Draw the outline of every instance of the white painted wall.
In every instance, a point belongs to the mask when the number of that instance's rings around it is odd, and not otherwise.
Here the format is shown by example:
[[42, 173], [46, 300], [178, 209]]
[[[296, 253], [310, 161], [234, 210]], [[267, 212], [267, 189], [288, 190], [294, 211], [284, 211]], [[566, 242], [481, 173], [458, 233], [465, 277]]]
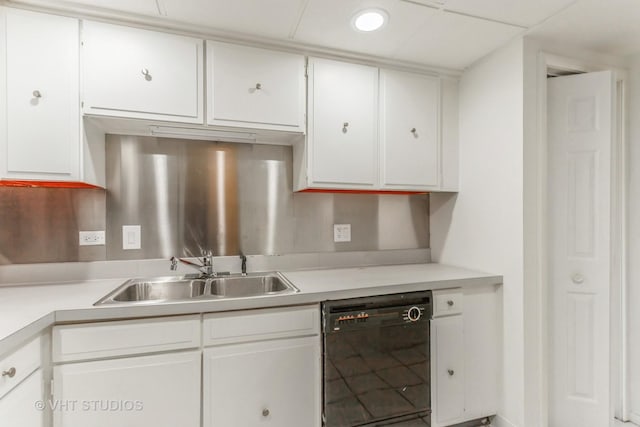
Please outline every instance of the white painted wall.
[[629, 411], [631, 420], [640, 425], [640, 261], [640, 202], [640, 64], [640, 55], [632, 58], [630, 62], [629, 95], [629, 136], [628, 169], [629, 173], [628, 190], [629, 197], [628, 204], [628, 228], [627, 232], [628, 250], [628, 310], [630, 318], [628, 323], [629, 371], [627, 376], [629, 391]]
[[460, 189], [457, 195], [431, 193], [431, 239], [432, 259], [436, 261], [504, 275], [504, 285], [502, 289], [503, 309], [503, 342], [500, 414], [499, 425], [524, 427], [524, 403], [523, 256], [523, 96], [523, 39], [518, 39], [485, 58], [464, 72], [460, 84]]

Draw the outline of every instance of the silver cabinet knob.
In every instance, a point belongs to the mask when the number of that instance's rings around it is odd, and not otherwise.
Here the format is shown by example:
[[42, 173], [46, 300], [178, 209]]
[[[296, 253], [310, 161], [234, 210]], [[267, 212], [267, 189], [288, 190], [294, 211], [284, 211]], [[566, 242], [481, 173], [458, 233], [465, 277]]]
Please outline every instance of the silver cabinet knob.
[[270, 413], [269, 409], [266, 408], [262, 410], [262, 413], [263, 417], [266, 417], [270, 415]]
[[152, 77], [149, 70], [147, 68], [143, 68], [141, 71], [142, 75], [144, 76], [145, 80], [150, 81], [152, 80]]
[[256, 83], [255, 88], [257, 90], [261, 90], [262, 86], [261, 83]]
[[410, 132], [415, 136], [417, 136], [417, 130], [415, 127], [411, 129]]
[[449, 375], [449, 376], [453, 376], [455, 373], [455, 371], [451, 369], [448, 369], [447, 371]]
[[573, 275], [571, 279], [574, 284], [580, 284], [584, 283], [585, 279], [585, 278], [582, 274], [578, 273], [577, 273]]
[[347, 133], [349, 124], [349, 122], [344, 122], [343, 125], [342, 131], [343, 133]]
[[3, 371], [2, 373], [2, 377], [9, 376], [7, 377], [12, 378], [15, 376], [16, 372], [16, 368], [14, 367], [13, 367], [6, 371]]
[[32, 93], [33, 97], [36, 98], [41, 98], [42, 96], [41, 92], [38, 90], [34, 90]]
[[448, 306], [451, 307], [454, 305], [454, 301], [452, 300], [448, 300], [447, 303]]

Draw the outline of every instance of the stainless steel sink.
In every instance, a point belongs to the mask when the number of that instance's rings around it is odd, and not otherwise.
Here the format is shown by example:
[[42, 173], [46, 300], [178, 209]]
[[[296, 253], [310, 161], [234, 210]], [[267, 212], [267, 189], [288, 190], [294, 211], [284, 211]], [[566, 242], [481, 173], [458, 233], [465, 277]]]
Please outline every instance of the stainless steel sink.
[[289, 291], [295, 291], [295, 288], [281, 276], [276, 274], [270, 274], [268, 275], [245, 276], [235, 277], [228, 277], [212, 279], [210, 289], [211, 295], [228, 298], [239, 298], [283, 293]]
[[193, 278], [189, 276], [175, 277], [165, 277], [146, 279], [131, 279], [115, 290], [98, 301], [93, 305], [99, 305], [123, 303], [130, 304], [141, 304], [160, 303], [197, 300], [207, 300], [257, 297], [299, 292], [297, 288], [278, 272], [259, 274], [251, 274], [246, 276], [234, 275], [207, 278], [201, 277]]

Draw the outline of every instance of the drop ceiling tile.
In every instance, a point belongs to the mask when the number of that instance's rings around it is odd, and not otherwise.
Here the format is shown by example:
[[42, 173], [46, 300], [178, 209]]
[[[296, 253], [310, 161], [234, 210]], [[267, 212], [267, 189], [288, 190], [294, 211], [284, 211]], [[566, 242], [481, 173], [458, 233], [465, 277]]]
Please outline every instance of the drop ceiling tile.
[[640, 2], [636, 0], [613, 0], [604, 2], [600, 0], [583, 0], [535, 29], [531, 35], [550, 44], [559, 41], [567, 45], [571, 45], [601, 53], [613, 55], [628, 55], [640, 52]]
[[[403, 44], [409, 40], [414, 33], [438, 11], [433, 9], [399, 0], [309, 0], [307, 6], [294, 36], [294, 40], [309, 44], [379, 56], [389, 56]], [[381, 8], [389, 14], [389, 20], [385, 27], [378, 31], [367, 33], [357, 31], [351, 26], [351, 21], [356, 12], [368, 8]]]
[[523, 31], [520, 27], [512, 26], [442, 11], [430, 20], [406, 43], [393, 56], [398, 59], [431, 65], [456, 69], [463, 69], [470, 65], [478, 59], [498, 48]]
[[294, 29], [306, 0], [167, 0], [161, 0], [168, 19], [211, 28], [265, 37], [286, 39]]
[[140, 15], [159, 16], [159, 11], [155, 0], [138, 0], [134, 1], [128, 0], [72, 0], [74, 1], [58, 2], [70, 5], [75, 5], [85, 7], [94, 7], [103, 9], [136, 14]]
[[444, 0], [444, 9], [462, 13], [526, 27], [530, 27], [539, 23], [577, 1], [575, 0], [484, 0], [480, 1], [476, 0]]

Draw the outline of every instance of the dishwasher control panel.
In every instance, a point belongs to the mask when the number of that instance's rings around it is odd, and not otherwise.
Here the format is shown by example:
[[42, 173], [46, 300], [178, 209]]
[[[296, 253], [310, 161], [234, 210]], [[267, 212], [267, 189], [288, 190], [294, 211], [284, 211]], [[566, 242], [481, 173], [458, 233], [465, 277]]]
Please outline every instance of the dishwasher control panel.
[[430, 291], [406, 294], [359, 298], [340, 301], [330, 301], [323, 304], [323, 324], [325, 332], [338, 332], [370, 327], [380, 327], [424, 322], [428, 322], [431, 316], [432, 304]]

